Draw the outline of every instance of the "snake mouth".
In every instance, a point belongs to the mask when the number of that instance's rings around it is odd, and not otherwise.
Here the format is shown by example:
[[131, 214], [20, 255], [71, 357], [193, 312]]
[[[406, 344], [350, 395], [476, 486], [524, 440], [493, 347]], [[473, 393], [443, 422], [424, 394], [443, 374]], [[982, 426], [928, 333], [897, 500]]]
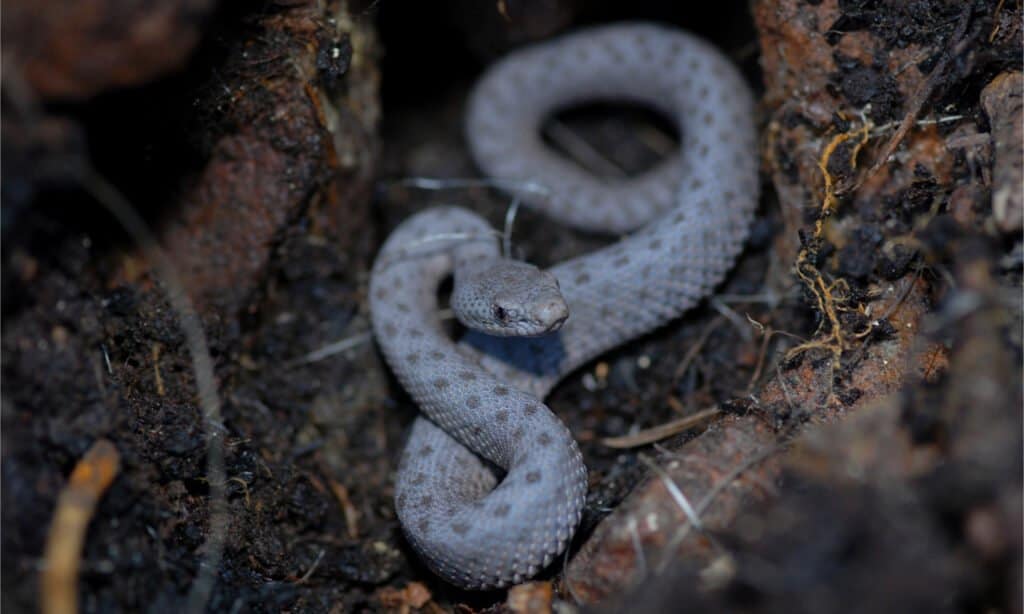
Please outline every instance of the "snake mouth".
[[546, 335], [554, 333], [558, 331], [562, 326], [566, 319], [560, 321], [553, 324], [546, 329], [541, 335]]
[[537, 332], [520, 336], [529, 337], [539, 337], [548, 335], [557, 332], [563, 325], [568, 318], [568, 313], [565, 313], [564, 315], [552, 320], [545, 322], [539, 323], [535, 328]]

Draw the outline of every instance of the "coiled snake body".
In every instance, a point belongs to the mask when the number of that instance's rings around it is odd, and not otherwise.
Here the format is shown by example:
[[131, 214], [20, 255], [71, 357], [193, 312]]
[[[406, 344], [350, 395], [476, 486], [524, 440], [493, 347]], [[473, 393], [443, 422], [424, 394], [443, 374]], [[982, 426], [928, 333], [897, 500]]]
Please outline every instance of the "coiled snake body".
[[[527, 580], [563, 550], [580, 519], [586, 491], [586, 468], [570, 432], [541, 400], [564, 375], [597, 355], [676, 318], [709, 293], [730, 268], [743, 243], [758, 199], [757, 158], [752, 96], [734, 66], [708, 44], [688, 34], [657, 25], [637, 23], [598, 27], [513, 53], [492, 67], [477, 85], [469, 101], [466, 128], [471, 151], [482, 170], [498, 180], [538, 182], [551, 192], [538, 206], [557, 220], [585, 230], [629, 234], [614, 245], [559, 264], [546, 272], [502, 258], [492, 227], [474, 213], [454, 207], [434, 207], [411, 217], [393, 232], [380, 252], [371, 277], [370, 299], [374, 333], [390, 366], [426, 416], [416, 420], [397, 473], [395, 508], [410, 541], [434, 571], [456, 585], [481, 590]], [[679, 152], [640, 177], [614, 181], [594, 176], [545, 147], [538, 132], [542, 121], [557, 109], [595, 100], [626, 101], [655, 107], [676, 122], [683, 139]], [[448, 337], [438, 314], [437, 289], [443, 278], [455, 273], [452, 307], [467, 326], [506, 336], [470, 331], [457, 345]]]

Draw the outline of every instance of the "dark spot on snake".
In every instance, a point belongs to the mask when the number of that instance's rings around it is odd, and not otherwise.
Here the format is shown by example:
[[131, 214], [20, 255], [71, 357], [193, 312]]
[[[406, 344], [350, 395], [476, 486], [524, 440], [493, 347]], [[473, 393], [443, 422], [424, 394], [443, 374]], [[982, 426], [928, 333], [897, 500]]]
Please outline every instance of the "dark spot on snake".
[[493, 390], [494, 394], [498, 396], [505, 396], [509, 393], [509, 389], [505, 386], [501, 385], [497, 385]]
[[538, 482], [541, 478], [541, 471], [533, 471], [526, 474], [526, 481], [529, 483], [534, 483]]
[[629, 263], [629, 258], [626, 256], [622, 256], [611, 263], [617, 268], [621, 268]]
[[410, 483], [417, 485], [424, 483], [426, 479], [426, 475], [422, 472], [417, 472]]
[[479, 397], [474, 395], [475, 396], [469, 396], [466, 400], [466, 405], [471, 409], [476, 409], [480, 407], [481, 402]]
[[464, 523], [452, 523], [452, 529], [456, 534], [463, 535], [467, 533], [469, 529], [468, 525]]
[[389, 322], [384, 324], [383, 328], [385, 335], [391, 337], [397, 334], [397, 329], [395, 325]]
[[648, 249], [655, 250], [661, 248], [662, 244], [662, 239], [654, 239], [648, 243]]
[[399, 311], [403, 313], [408, 313], [411, 311], [410, 310], [409, 306], [404, 303], [396, 303], [395, 307]]
[[[524, 430], [522, 427], [518, 427], [512, 434], [512, 439], [514, 443], [519, 443], [524, 435]], [[508, 483], [507, 479], [503, 484], [503, 485]]]
[[470, 371], [462, 371], [459, 375], [460, 379], [467, 381], [474, 381], [476, 378], [476, 374]]
[[426, 495], [421, 498], [420, 502], [420, 506], [423, 507], [427, 507], [431, 505], [433, 501], [432, 496], [428, 495]]
[[425, 445], [420, 449], [420, 453], [419, 453], [421, 457], [426, 457], [430, 455], [433, 451], [433, 448], [429, 445]]
[[494, 511], [494, 516], [499, 518], [507, 516], [510, 510], [510, 505], [506, 503], [502, 503], [497, 506]]
[[421, 338], [424, 336], [423, 332], [417, 329], [411, 329], [408, 334], [412, 338]]
[[540, 446], [546, 446], [550, 444], [552, 440], [551, 436], [547, 433], [542, 433], [538, 436], [537, 441]]
[[430, 354], [431, 359], [438, 361], [445, 359], [445, 354], [438, 350], [433, 350]]
[[410, 363], [411, 364], [416, 364], [418, 361], [420, 357], [418, 353], [414, 352], [409, 354], [406, 357], [406, 361]]
[[501, 410], [495, 413], [495, 418], [497, 421], [502, 423], [507, 422], [508, 418], [509, 418], [509, 414], [507, 410]]
[[376, 290], [375, 295], [377, 299], [381, 299], [382, 300], [386, 298], [388, 293], [386, 289], [382, 287], [381, 287]]
[[575, 282], [580, 285], [587, 283], [591, 278], [589, 274], [585, 273], [582, 273], [575, 278]]
[[690, 184], [690, 190], [700, 190], [703, 186], [703, 182], [698, 178], [694, 178]]
[[420, 533], [426, 533], [429, 528], [429, 521], [423, 518], [418, 524], [418, 528]]
[[534, 414], [540, 409], [537, 405], [533, 404], [528, 404], [525, 408], [525, 413], [528, 417]]
[[443, 378], [439, 378], [434, 381], [434, 385], [437, 389], [442, 390], [446, 389], [449, 385], [448, 379]]

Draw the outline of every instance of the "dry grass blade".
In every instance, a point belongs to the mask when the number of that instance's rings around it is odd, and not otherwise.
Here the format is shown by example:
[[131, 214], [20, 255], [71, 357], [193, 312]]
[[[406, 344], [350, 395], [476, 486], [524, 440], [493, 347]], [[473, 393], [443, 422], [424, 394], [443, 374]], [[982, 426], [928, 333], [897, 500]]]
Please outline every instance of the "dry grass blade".
[[694, 414], [625, 436], [606, 438], [600, 440], [601, 445], [617, 449], [626, 449], [650, 444], [701, 425], [722, 412], [718, 407], [712, 407], [698, 412]]
[[199, 316], [195, 310], [174, 265], [146, 224], [129, 202], [107, 181], [91, 170], [85, 170], [81, 176], [82, 186], [102, 205], [110, 212], [139, 245], [154, 268], [170, 303], [177, 315], [191, 355], [206, 436], [207, 480], [209, 487], [209, 534], [201, 551], [205, 553], [188, 597], [187, 612], [203, 612], [213, 587], [222, 556], [228, 521], [221, 414], [212, 361]]

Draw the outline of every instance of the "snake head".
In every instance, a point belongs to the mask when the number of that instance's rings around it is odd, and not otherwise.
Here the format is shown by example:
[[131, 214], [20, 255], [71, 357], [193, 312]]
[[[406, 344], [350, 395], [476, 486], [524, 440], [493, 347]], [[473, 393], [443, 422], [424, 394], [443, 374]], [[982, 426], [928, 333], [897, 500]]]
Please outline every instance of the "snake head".
[[527, 263], [505, 259], [500, 259], [484, 263], [470, 264], [456, 270], [451, 302], [452, 309], [459, 321], [468, 328], [496, 336], [541, 336], [558, 330], [569, 316], [569, 311], [555, 275]]

